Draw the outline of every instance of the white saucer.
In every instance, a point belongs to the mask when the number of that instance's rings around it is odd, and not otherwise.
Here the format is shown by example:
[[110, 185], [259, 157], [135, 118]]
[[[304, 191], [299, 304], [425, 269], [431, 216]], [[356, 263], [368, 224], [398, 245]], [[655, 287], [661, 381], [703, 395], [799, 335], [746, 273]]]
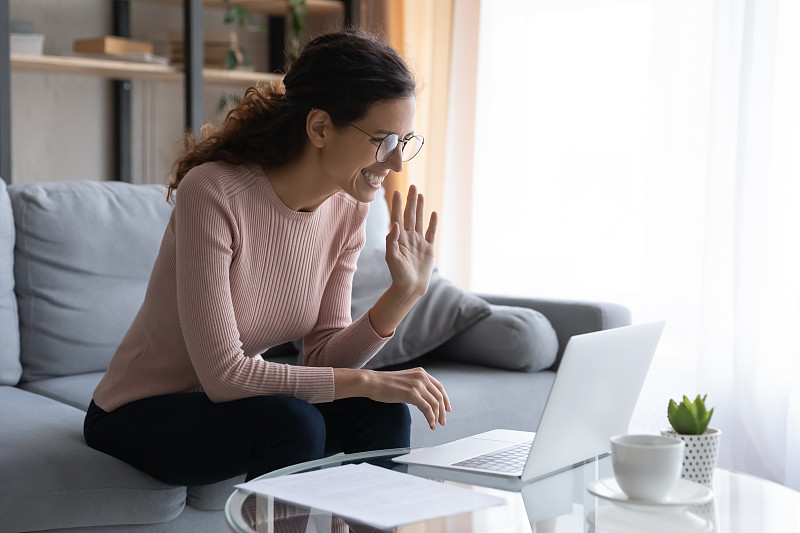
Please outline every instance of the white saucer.
[[693, 505], [699, 505], [710, 501], [713, 496], [712, 490], [706, 486], [684, 479], [680, 479], [673, 490], [662, 500], [631, 499], [622, 491], [614, 478], [607, 478], [591, 482], [587, 487], [588, 492], [597, 497], [634, 510], [648, 510], [678, 508]]

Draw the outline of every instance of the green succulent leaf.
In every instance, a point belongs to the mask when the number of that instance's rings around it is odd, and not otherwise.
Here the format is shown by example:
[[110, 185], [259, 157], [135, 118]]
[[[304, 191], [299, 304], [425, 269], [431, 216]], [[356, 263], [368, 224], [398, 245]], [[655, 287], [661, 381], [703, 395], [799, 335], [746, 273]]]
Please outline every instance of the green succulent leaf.
[[705, 404], [706, 396], [697, 395], [693, 403], [688, 397], [684, 395], [680, 404], [670, 399], [668, 406], [668, 420], [675, 431], [680, 434], [691, 435], [699, 435], [705, 432], [709, 424], [714, 409], [707, 411]]

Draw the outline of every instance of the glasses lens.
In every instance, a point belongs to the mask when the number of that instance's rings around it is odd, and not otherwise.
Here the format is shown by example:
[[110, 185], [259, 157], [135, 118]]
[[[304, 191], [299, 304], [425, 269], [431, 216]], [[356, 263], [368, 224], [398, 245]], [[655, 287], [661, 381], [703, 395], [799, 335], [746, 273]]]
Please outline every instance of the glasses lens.
[[395, 150], [399, 142], [399, 138], [397, 134], [390, 134], [382, 140], [381, 144], [379, 145], [376, 157], [379, 162], [383, 162], [386, 161], [394, 150]]
[[407, 140], [403, 148], [403, 161], [409, 161], [418, 154], [422, 147], [424, 143], [424, 138], [421, 136], [414, 136]]

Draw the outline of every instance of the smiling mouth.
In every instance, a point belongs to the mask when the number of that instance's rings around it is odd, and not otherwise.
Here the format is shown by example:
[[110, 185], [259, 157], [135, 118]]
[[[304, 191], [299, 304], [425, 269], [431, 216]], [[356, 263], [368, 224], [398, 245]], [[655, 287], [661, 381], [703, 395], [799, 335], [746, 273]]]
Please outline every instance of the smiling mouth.
[[369, 183], [376, 186], [380, 186], [384, 180], [388, 173], [381, 174], [377, 174], [370, 172], [366, 170], [362, 170], [361, 173], [366, 178]]

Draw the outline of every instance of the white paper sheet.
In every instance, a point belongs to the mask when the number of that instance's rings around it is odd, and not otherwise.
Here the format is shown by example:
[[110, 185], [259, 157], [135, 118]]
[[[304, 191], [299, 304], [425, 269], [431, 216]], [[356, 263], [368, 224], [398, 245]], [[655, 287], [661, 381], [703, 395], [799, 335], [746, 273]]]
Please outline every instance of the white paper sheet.
[[332, 513], [339, 516], [384, 529], [449, 515], [458, 514], [506, 503], [502, 498], [374, 466], [366, 463], [355, 465], [347, 465], [280, 477], [253, 481], [237, 485], [237, 487], [260, 494], [273, 496], [281, 500]]

